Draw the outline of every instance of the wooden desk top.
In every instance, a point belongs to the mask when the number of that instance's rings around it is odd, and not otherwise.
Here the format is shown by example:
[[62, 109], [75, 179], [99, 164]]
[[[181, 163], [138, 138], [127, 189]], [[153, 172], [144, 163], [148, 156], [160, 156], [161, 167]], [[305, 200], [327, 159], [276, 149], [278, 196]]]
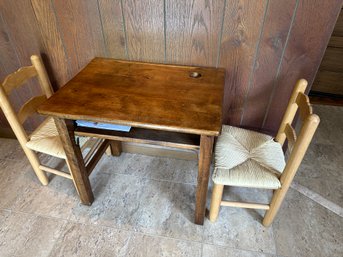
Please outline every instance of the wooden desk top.
[[[78, 119], [127, 125], [144, 128], [216, 136], [220, 133], [222, 121], [222, 103], [225, 74], [225, 69], [178, 66], [122, 61], [103, 58], [95, 58], [79, 73], [37, 109], [39, 113], [65, 119]], [[191, 77], [200, 75], [198, 78]]]

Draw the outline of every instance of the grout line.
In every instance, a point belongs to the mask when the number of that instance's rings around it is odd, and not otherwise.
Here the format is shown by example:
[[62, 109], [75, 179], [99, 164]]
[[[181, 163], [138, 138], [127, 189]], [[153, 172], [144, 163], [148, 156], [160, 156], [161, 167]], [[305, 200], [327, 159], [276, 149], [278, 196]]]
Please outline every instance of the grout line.
[[268, 103], [261, 127], [262, 128], [264, 128], [269, 112], [270, 108], [274, 95], [276, 91], [277, 85], [277, 81], [279, 77], [284, 57], [285, 52], [288, 45], [289, 38], [293, 27], [295, 18], [297, 13], [299, 2], [299, 0], [297, 0], [296, 5], [294, 9], [290, 25], [287, 35], [284, 47], [281, 54], [280, 61], [278, 65], [277, 71], [274, 79], [272, 91], [269, 98]]
[[338, 216], [343, 217], [343, 208], [331, 201], [327, 199], [315, 192], [305, 187], [298, 183], [293, 181], [291, 185], [291, 188], [295, 189], [297, 191], [315, 202], [332, 212], [333, 212], [338, 215]]
[[254, 58], [251, 69], [249, 77], [248, 85], [246, 94], [245, 95], [242, 107], [241, 119], [240, 120], [240, 126], [242, 125], [244, 118], [245, 113], [245, 109], [247, 104], [250, 93], [253, 87], [252, 83], [255, 73], [255, 71], [257, 60], [259, 56], [260, 51], [260, 47], [266, 19], [268, 10], [269, 8], [269, 0], [267, 0], [267, 1], [264, 12], [260, 30], [259, 37], [258, 41], [255, 48], [255, 53]]
[[123, 28], [125, 40], [125, 49], [126, 59], [130, 60], [128, 52], [128, 41], [127, 37], [126, 24], [124, 13], [123, 6], [123, 0], [120, 0], [121, 14], [122, 14]]
[[219, 65], [221, 56], [221, 44], [223, 32], [225, 17], [227, 1], [228, 0], [224, 0], [224, 5], [222, 18], [221, 25], [221, 29], [219, 38], [217, 54], [216, 69]]

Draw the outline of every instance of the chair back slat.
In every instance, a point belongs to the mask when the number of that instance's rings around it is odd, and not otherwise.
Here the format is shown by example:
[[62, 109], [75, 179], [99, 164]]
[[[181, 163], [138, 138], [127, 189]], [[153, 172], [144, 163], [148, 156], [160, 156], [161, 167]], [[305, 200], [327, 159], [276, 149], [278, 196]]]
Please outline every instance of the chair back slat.
[[302, 126], [298, 137], [295, 143], [288, 160], [283, 172], [280, 178], [281, 185], [284, 186], [289, 187], [297, 171], [306, 152], [308, 147], [310, 144], [316, 130], [320, 122], [319, 116], [315, 114], [310, 114], [304, 121], [303, 126]]
[[38, 75], [37, 71], [34, 66], [26, 66], [19, 69], [15, 72], [7, 76], [2, 84], [3, 87], [6, 94], [9, 95], [12, 90], [22, 85], [29, 79]]
[[288, 122], [285, 127], [285, 134], [288, 141], [288, 147], [291, 152], [293, 148], [297, 139], [297, 136], [295, 130], [292, 125], [291, 126]]
[[310, 104], [309, 97], [306, 95], [302, 93], [299, 93], [297, 97], [296, 102], [298, 106], [300, 117], [303, 122], [309, 115], [313, 113], [312, 107]]
[[45, 95], [41, 95], [39, 96], [33, 97], [24, 104], [21, 108], [18, 113], [18, 119], [21, 124], [23, 124], [28, 117], [35, 113], [36, 113], [37, 107], [45, 101], [46, 101], [47, 97]]

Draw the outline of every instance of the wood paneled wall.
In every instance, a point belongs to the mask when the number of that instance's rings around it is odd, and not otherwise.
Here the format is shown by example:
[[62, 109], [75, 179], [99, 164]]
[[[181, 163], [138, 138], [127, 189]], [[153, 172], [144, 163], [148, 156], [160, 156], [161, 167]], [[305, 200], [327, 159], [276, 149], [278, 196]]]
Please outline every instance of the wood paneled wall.
[[[300, 78], [305, 78], [312, 83], [326, 47], [342, 5], [342, 0], [145, 0], [0, 0], [0, 80], [21, 66], [29, 64], [31, 54], [41, 54], [46, 65], [55, 90], [64, 84], [95, 56], [99, 56], [152, 62], [226, 67], [227, 75], [224, 103], [225, 123], [275, 132], [282, 117], [295, 81]], [[16, 90], [12, 96], [17, 107], [39, 89], [33, 84], [31, 90], [24, 89]], [[0, 122], [0, 127], [9, 126], [2, 115]], [[34, 125], [32, 120], [28, 127]]]

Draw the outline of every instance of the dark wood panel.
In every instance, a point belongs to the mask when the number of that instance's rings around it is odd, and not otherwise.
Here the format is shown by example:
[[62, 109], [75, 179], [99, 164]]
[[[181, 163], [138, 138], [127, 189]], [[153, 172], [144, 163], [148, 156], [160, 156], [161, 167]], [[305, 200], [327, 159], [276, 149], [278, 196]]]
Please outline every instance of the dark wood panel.
[[333, 32], [333, 36], [338, 36], [343, 37], [343, 12], [342, 9], [338, 18]]
[[310, 86], [313, 81], [321, 60], [323, 56], [338, 15], [340, 11], [342, 4], [341, 0], [324, 1], [320, 0], [305, 0], [299, 2], [299, 5], [283, 60], [280, 73], [277, 81], [277, 85], [269, 108], [266, 113], [266, 119], [263, 128], [272, 131], [277, 131], [279, 125], [288, 102], [291, 93], [296, 81], [301, 78], [308, 79]]
[[37, 28], [38, 28], [41, 34], [41, 39], [40, 43], [42, 50], [41, 54], [49, 72], [50, 79], [56, 88], [66, 83], [70, 77], [70, 72], [68, 68], [68, 57], [65, 52], [64, 47], [54, 11], [53, 6], [51, 1], [31, 0], [32, 5], [36, 19]]
[[[6, 74], [13, 72], [21, 66], [31, 65], [30, 56], [34, 53], [39, 53], [40, 48], [39, 45], [40, 36], [36, 26], [34, 15], [31, 4], [29, 0], [20, 0], [16, 1], [0, 1], [3, 21], [6, 26], [7, 30], [6, 34], [12, 49], [8, 48], [6, 49], [11, 52], [6, 53], [14, 58], [9, 59], [9, 64], [6, 70]], [[39, 86], [34, 83], [29, 83], [29, 87], [22, 87], [16, 90], [19, 104], [23, 104], [27, 100], [33, 95], [40, 92]], [[12, 65], [15, 61], [16, 65]], [[20, 16], [20, 19], [16, 18]]]
[[[31, 65], [30, 56], [35, 53], [39, 53], [40, 49], [39, 45], [40, 35], [37, 29], [34, 15], [31, 4], [29, 0], [20, 0], [16, 1], [0, 1], [2, 30], [3, 32], [1, 36], [2, 46], [1, 54], [2, 70], [1, 80], [7, 75], [15, 71], [22, 66]], [[30, 81], [22, 87], [15, 89], [10, 96], [11, 101], [17, 111], [23, 103], [24, 103], [34, 95], [41, 94], [41, 91], [37, 81]], [[27, 130], [32, 130], [39, 122], [39, 120], [29, 119], [24, 125]], [[6, 127], [10, 127], [3, 115], [2, 119]]]
[[[20, 66], [18, 58], [11, 42], [10, 36], [8, 33], [7, 27], [4, 22], [1, 14], [0, 16], [0, 57], [1, 55], [0, 62], [0, 81], [2, 82], [8, 74], [16, 71]], [[20, 106], [24, 101], [20, 97], [16, 89], [13, 89], [9, 99], [14, 103], [14, 107], [16, 111], [19, 111]], [[0, 121], [2, 122], [1, 125], [8, 125], [8, 122], [5, 123], [5, 117], [1, 111], [1, 117]]]
[[164, 0], [147, 0], [143, 1], [137, 0], [127, 0], [123, 2], [123, 11], [124, 15], [127, 40], [128, 54], [128, 59], [133, 60], [155, 62], [163, 63], [165, 60], [164, 24]]
[[60, 35], [64, 44], [69, 63], [70, 76], [74, 76], [82, 68], [92, 59], [97, 56], [105, 56], [105, 47], [102, 33], [101, 20], [100, 21], [98, 6], [96, 1], [72, 0], [63, 1], [57, 0], [53, 0], [54, 7], [58, 23]]
[[334, 36], [333, 35], [330, 39], [328, 47], [330, 47], [343, 48], [343, 37]]
[[322, 61], [320, 67], [321, 70], [331, 71], [338, 72], [342, 72], [343, 74], [343, 50], [342, 48], [328, 47], [326, 50]]
[[256, 64], [254, 68], [250, 89], [247, 96], [241, 123], [241, 126], [259, 129], [262, 125], [266, 109], [268, 105], [269, 99], [275, 85], [275, 80], [281, 60], [283, 51], [286, 44], [287, 36], [290, 30], [292, 18], [295, 12], [296, 0], [283, 1], [275, 0], [270, 0], [267, 11], [257, 57]]
[[100, 13], [103, 29], [103, 33], [107, 51], [107, 56], [112, 58], [121, 59], [127, 59], [126, 42], [122, 13], [121, 2], [120, 0], [98, 0]]
[[343, 78], [343, 72], [337, 72], [321, 70], [318, 73], [311, 90], [319, 92], [330, 93], [332, 94], [343, 95], [343, 82], [342, 84]]
[[171, 63], [208, 66], [217, 66], [217, 61], [219, 44], [224, 6], [224, 0], [199, 0], [201, 1], [193, 0], [176, 0], [174, 1], [166, 1], [166, 62]]
[[259, 39], [267, 1], [255, 1], [233, 0], [227, 0], [226, 4], [224, 21], [221, 44], [220, 62], [219, 66], [227, 68], [227, 73], [226, 86], [224, 98], [224, 122], [233, 125], [239, 125], [240, 121], [245, 97], [248, 90], [249, 81], [255, 59], [256, 49]]

